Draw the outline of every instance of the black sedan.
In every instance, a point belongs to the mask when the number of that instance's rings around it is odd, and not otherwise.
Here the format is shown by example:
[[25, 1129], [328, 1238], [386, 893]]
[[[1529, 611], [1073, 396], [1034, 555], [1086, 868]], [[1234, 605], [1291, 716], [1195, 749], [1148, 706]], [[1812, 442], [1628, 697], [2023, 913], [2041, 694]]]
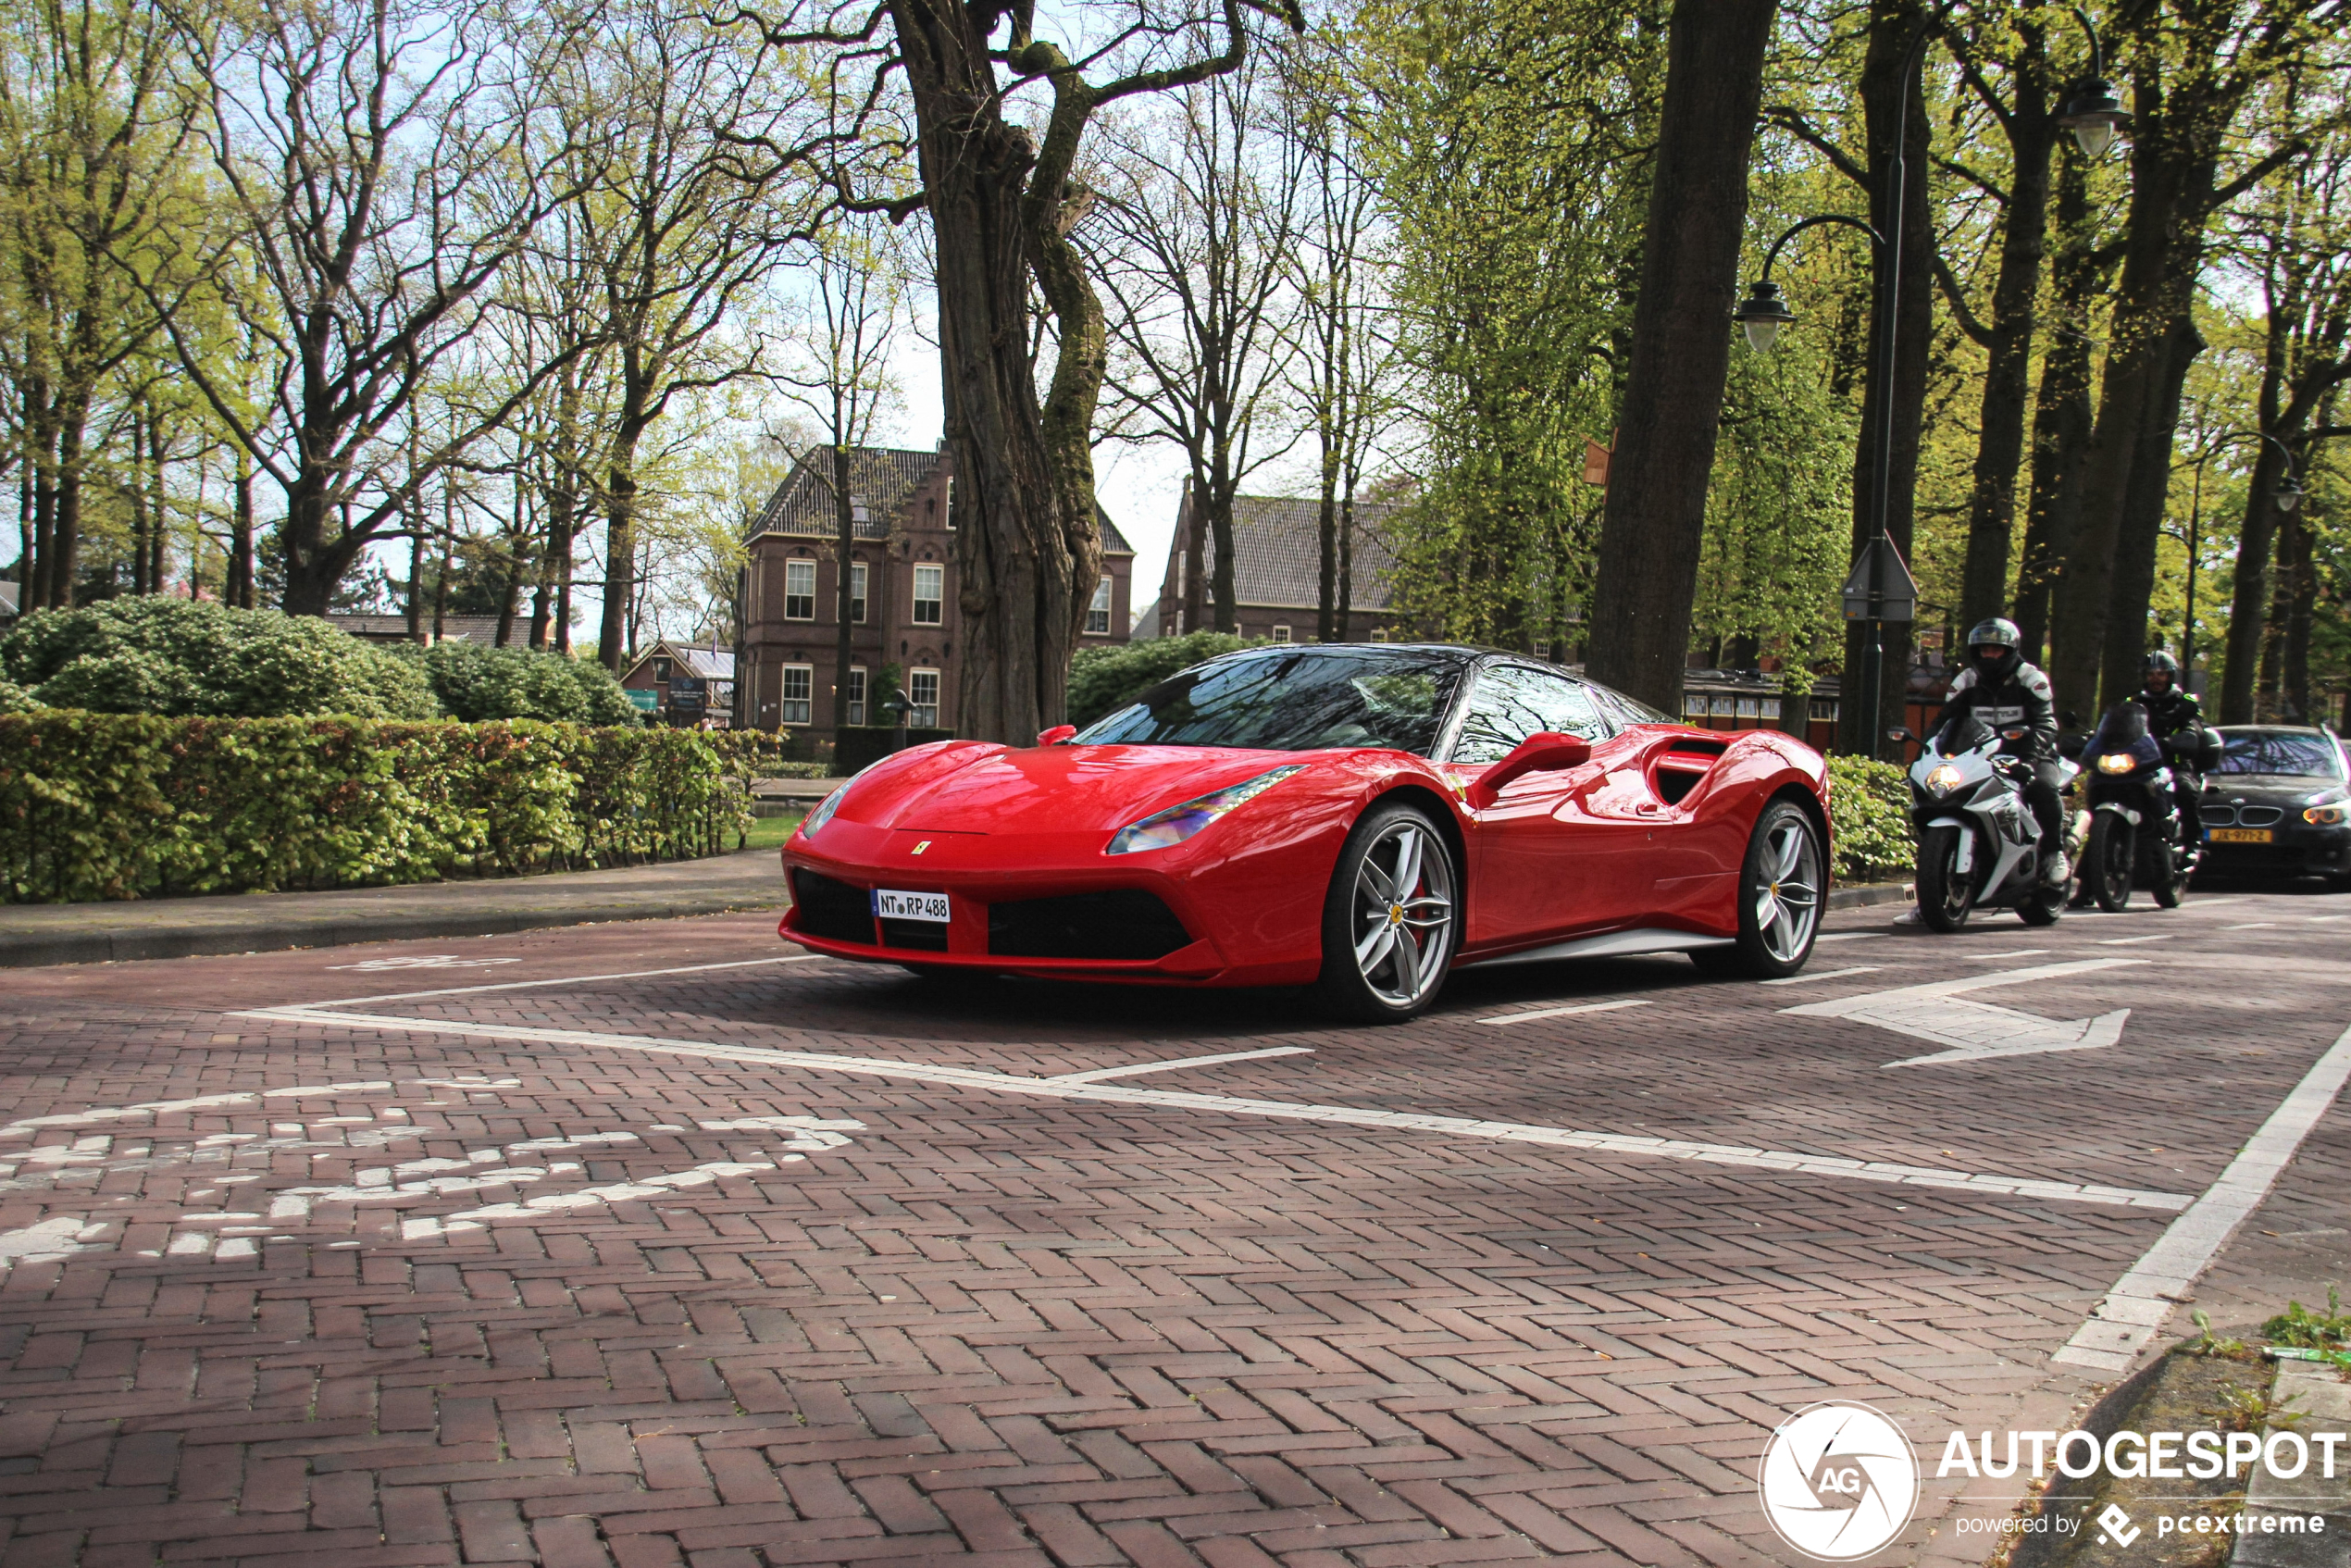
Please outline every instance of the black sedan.
[[2334, 733], [2323, 728], [2283, 726], [2232, 726], [2215, 731], [2223, 745], [2220, 763], [2208, 774], [2200, 809], [2208, 840], [2205, 870], [2215, 874], [2293, 877], [2321, 874], [2338, 890], [2351, 890], [2351, 773], [2346, 772], [2345, 752]]

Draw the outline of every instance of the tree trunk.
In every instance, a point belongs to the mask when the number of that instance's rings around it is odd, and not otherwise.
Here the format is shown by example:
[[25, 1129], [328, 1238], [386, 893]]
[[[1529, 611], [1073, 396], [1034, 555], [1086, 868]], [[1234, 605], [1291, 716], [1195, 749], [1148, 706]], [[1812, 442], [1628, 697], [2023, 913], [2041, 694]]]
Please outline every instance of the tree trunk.
[[835, 746], [846, 743], [852, 668], [854, 508], [851, 492], [850, 449], [842, 441], [845, 431], [839, 398], [835, 397], [835, 443], [832, 448], [832, 486], [835, 497], [837, 534], [837, 629], [834, 696]]
[[280, 528], [285, 586], [282, 608], [289, 615], [323, 616], [362, 545], [346, 536], [330, 541], [327, 525], [334, 504], [330, 473], [316, 461], [305, 458], [287, 494], [287, 515]]
[[[638, 539], [635, 529], [638, 485], [634, 476], [634, 448], [648, 421], [632, 406], [616, 428], [609, 472], [604, 577], [597, 659], [616, 676], [623, 674], [631, 643], [632, 601], [636, 589]], [[639, 400], [631, 394], [628, 400], [632, 405]]]
[[241, 445], [235, 449], [234, 510], [230, 555], [228, 571], [227, 596], [230, 604], [242, 609], [256, 608], [254, 577], [255, 557], [254, 488], [250, 456]]
[[1730, 342], [1729, 321], [1748, 200], [1747, 182], [1765, 52], [1776, 7], [1768, 0], [1676, 0], [1670, 23], [1667, 73], [1648, 212], [1631, 362], [1621, 407], [1614, 484], [1608, 496], [1593, 608], [1591, 675], [1643, 700], [1677, 711], [1689, 631], [1708, 479], [1719, 424]]
[[[152, 593], [164, 593], [168, 557], [167, 497], [164, 469], [168, 454], [168, 437], [160, 420], [150, 417], [148, 428], [148, 456], [147, 481], [151, 485], [149, 549], [146, 576]], [[192, 597], [195, 589], [194, 551], [193, 546], [189, 587]]]
[[51, 604], [66, 610], [73, 607], [81, 542], [83, 444], [86, 423], [85, 404], [68, 407], [58, 425], [56, 494], [54, 528], [54, 555], [50, 569]]
[[2117, 702], [2140, 690], [2148, 644], [2147, 622], [2172, 466], [2173, 441], [2187, 372], [2206, 343], [2184, 316], [2172, 324], [2156, 384], [2150, 391], [2136, 461], [2132, 466], [2120, 518], [2102, 664], [2103, 702]]
[[2032, 352], [2048, 219], [2050, 158], [2059, 131], [2050, 118], [2040, 71], [2037, 27], [2024, 66], [2019, 70], [2009, 133], [2012, 170], [2002, 234], [2001, 258], [1993, 293], [1991, 332], [1979, 419], [1979, 444], [1973, 472], [1959, 619], [1965, 628], [2005, 611], [2009, 604], [2009, 570], [2018, 479], [2023, 452]]
[[2068, 156], [2059, 179], [2057, 226], [2061, 239], [2053, 269], [2052, 330], [2045, 353], [2034, 421], [2032, 487], [2015, 608], [2026, 660], [2041, 664], [2047, 639], [2052, 591], [2079, 521], [2083, 455], [2093, 427], [2091, 315], [2101, 271], [2093, 253], [2086, 161]]
[[1205, 543], [1207, 537], [1198, 478], [1188, 478], [1182, 512], [1184, 534], [1183, 545], [1186, 554], [1180, 628], [1185, 634], [1204, 629], [1206, 598], [1205, 579], [1207, 574]]
[[1318, 516], [1318, 596], [1317, 640], [1325, 643], [1343, 640], [1337, 628], [1338, 543], [1337, 483], [1337, 450], [1327, 430], [1324, 431]]
[[147, 579], [149, 522], [142, 466], [144, 443], [144, 421], [142, 412], [134, 411], [131, 417], [130, 442], [131, 454], [127, 499], [131, 515], [132, 568], [131, 593], [143, 597], [152, 591]]
[[2314, 528], [2298, 519], [2288, 541], [2281, 541], [2284, 567], [2283, 589], [2283, 628], [2281, 678], [2282, 715], [2301, 725], [2319, 722], [2310, 700], [2310, 651], [2316, 600], [2317, 583], [2313, 559]]
[[[1878, 232], [1891, 240], [1900, 227], [1899, 268], [1887, 245], [1873, 251], [1874, 332], [1864, 382], [1851, 546], [1856, 559], [1872, 537], [1882, 507], [1885, 529], [1907, 562], [1912, 554], [1913, 506], [1932, 338], [1933, 254], [1935, 243], [1928, 185], [1930, 128], [1910, 52], [1924, 19], [1910, 0], [1876, 0], [1860, 85], [1871, 164], [1871, 203]], [[1909, 623], [1881, 623], [1873, 648], [1870, 622], [1847, 622], [1838, 744], [1842, 751], [1875, 757], [1886, 728], [1903, 721], [1912, 636]], [[1866, 700], [1867, 673], [1873, 658], [1879, 674], [1876, 709], [1871, 712]], [[1885, 334], [1890, 330], [1895, 346], [1889, 380]], [[1895, 203], [1897, 154], [1900, 165], [1898, 212]]]

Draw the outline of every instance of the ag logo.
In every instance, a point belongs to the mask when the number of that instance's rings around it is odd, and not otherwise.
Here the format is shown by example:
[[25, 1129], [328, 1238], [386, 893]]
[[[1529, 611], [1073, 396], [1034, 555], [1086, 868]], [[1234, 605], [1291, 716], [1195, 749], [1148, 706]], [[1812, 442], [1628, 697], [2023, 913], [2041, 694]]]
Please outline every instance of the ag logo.
[[1866, 1557], [1887, 1546], [1909, 1522], [1918, 1498], [1920, 1475], [1909, 1440], [1889, 1418], [1867, 1404], [1839, 1400], [1811, 1405], [1791, 1416], [1773, 1432], [1759, 1473], [1759, 1490], [1766, 1515], [1777, 1534], [1797, 1552], [1820, 1562], [1848, 1562]]

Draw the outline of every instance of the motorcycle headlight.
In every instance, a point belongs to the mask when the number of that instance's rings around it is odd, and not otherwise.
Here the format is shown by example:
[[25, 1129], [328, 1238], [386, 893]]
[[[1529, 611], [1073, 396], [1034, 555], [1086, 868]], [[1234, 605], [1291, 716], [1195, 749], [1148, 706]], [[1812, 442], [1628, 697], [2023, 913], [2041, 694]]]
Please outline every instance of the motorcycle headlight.
[[1182, 843], [1226, 814], [1248, 803], [1269, 788], [1302, 769], [1302, 764], [1277, 768], [1225, 789], [1175, 805], [1124, 828], [1114, 835], [1104, 852], [1114, 855], [1168, 847]]
[[1947, 793], [1959, 787], [1965, 778], [1960, 769], [1950, 764], [1947, 763], [1935, 767], [1927, 774], [1925, 781], [1929, 789], [1938, 794]]
[[2313, 825], [2325, 826], [2339, 825], [2351, 818], [2351, 807], [2344, 804], [2324, 804], [2306, 808], [2302, 814], [2305, 821]]
[[2138, 765], [2137, 760], [2127, 753], [2105, 753], [2096, 759], [2096, 767], [2103, 773], [2113, 775], [2126, 774], [2134, 771]]
[[844, 783], [823, 800], [820, 803], [802, 822], [799, 831], [803, 838], [813, 840], [825, 825], [830, 821], [850, 787], [848, 783]]

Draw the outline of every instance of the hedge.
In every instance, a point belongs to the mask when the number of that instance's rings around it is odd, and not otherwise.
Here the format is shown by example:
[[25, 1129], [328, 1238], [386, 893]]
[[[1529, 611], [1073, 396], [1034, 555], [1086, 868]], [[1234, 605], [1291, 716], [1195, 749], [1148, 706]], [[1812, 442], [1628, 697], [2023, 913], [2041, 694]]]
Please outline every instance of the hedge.
[[775, 760], [772, 738], [686, 730], [597, 728], [523, 720], [465, 725], [343, 718], [183, 718], [48, 710], [0, 716], [0, 898], [14, 903], [376, 885], [691, 858], [740, 846], [750, 821], [747, 784]]
[[1909, 815], [1909, 794], [1906, 770], [1897, 765], [1849, 755], [1828, 757], [1831, 824], [1838, 879], [1849, 881], [1888, 880], [1913, 873], [1914, 843]]

